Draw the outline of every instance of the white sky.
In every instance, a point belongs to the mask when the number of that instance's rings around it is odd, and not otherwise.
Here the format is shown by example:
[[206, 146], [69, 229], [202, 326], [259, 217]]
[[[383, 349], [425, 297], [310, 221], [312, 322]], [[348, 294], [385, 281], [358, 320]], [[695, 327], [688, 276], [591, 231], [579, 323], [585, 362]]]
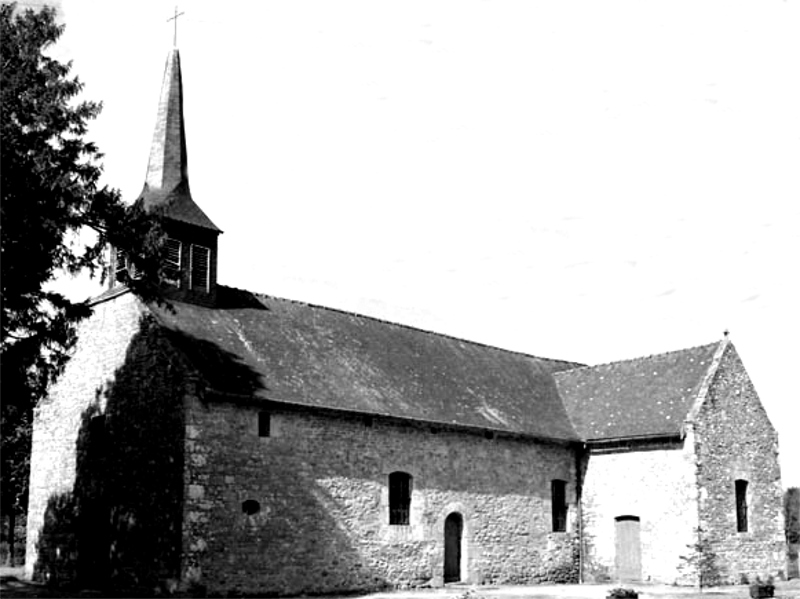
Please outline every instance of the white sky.
[[[178, 45], [181, 51], [191, 184], [194, 198], [220, 228], [220, 283], [362, 313], [528, 353], [595, 364], [713, 342], [728, 328], [781, 439], [784, 486], [800, 485], [798, 384], [800, 213], [800, 34], [800, 0], [643, 1], [281, 0], [227, 3], [194, 0], [179, 8]], [[166, 54], [171, 47], [173, 2], [62, 0], [67, 30], [59, 49], [86, 84], [85, 97], [104, 101], [105, 109], [89, 133], [105, 153], [106, 181], [133, 201], [143, 185]]]

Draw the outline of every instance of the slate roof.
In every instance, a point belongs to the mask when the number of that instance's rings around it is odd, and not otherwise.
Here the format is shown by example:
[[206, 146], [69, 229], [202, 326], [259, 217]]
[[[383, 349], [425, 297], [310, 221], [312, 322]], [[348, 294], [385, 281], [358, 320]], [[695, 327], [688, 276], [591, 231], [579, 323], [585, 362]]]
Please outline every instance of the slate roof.
[[218, 305], [215, 309], [174, 301], [174, 311], [153, 307], [153, 312], [180, 350], [193, 362], [210, 387], [218, 392], [301, 405], [508, 432], [564, 441], [578, 440], [556, 388], [552, 372], [579, 365], [570, 362], [542, 359], [354, 314], [218, 286]]
[[167, 191], [151, 188], [146, 184], [138, 200], [143, 202], [145, 208], [149, 210], [157, 207], [164, 210], [163, 214], [171, 219], [220, 232], [221, 231], [192, 199], [189, 188], [188, 181], [183, 181], [174, 188]]
[[680, 434], [682, 426], [711, 368], [714, 356], [720, 346], [720, 342], [646, 357], [559, 372], [554, 375], [560, 393], [577, 433], [588, 442], [625, 438]]

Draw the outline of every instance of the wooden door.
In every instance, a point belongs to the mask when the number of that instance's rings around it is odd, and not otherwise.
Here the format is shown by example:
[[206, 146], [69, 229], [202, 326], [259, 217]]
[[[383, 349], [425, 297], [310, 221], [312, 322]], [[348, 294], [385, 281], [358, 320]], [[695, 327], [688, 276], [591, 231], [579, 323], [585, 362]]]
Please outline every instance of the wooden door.
[[616, 555], [615, 562], [617, 579], [623, 581], [641, 581], [641, 551], [640, 528], [640, 519], [636, 516], [620, 516], [615, 519], [616, 523], [615, 545], [616, 549]]
[[444, 529], [444, 583], [455, 582], [461, 580], [461, 550], [463, 527], [463, 520], [461, 515], [454, 512], [446, 517]]

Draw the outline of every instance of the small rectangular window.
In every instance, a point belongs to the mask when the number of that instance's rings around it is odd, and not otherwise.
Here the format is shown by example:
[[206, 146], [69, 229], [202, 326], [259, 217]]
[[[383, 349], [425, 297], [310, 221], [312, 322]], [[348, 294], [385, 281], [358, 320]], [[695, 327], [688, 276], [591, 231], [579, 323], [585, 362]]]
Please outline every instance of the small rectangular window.
[[191, 247], [191, 280], [190, 284], [192, 289], [199, 289], [208, 292], [210, 283], [210, 249], [206, 247], [192, 244]]
[[748, 532], [748, 517], [747, 492], [748, 482], [745, 480], [736, 480], [735, 483], [736, 508], [737, 528], [737, 532]]
[[181, 258], [181, 253], [182, 245], [180, 241], [169, 238], [166, 241], [166, 261], [164, 273], [165, 282], [180, 288]]
[[552, 480], [551, 485], [552, 523], [552, 528], [553, 532], [566, 532], [567, 523], [566, 481], [560, 480]]
[[258, 433], [259, 437], [271, 437], [271, 413], [264, 411], [258, 413]]

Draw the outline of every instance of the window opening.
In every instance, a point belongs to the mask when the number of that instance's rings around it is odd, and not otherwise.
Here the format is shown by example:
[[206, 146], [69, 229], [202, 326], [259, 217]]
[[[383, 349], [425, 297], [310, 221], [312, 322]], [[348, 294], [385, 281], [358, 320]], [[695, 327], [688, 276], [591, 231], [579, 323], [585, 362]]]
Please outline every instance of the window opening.
[[551, 485], [552, 522], [552, 528], [553, 532], [565, 532], [567, 525], [567, 513], [566, 490], [566, 481], [560, 480], [552, 480]]
[[192, 244], [191, 247], [191, 276], [190, 285], [192, 289], [201, 289], [208, 292], [210, 283], [210, 249], [206, 247]]
[[403, 472], [394, 472], [389, 475], [389, 525], [409, 525], [410, 508], [412, 485], [412, 478], [410, 474]]
[[182, 245], [180, 241], [169, 238], [166, 241], [166, 265], [164, 271], [165, 282], [180, 288], [181, 256]]
[[259, 437], [271, 437], [271, 414], [268, 412], [259, 412], [258, 417], [258, 433]]
[[748, 532], [748, 517], [747, 494], [748, 481], [744, 480], [736, 480], [735, 483], [736, 507], [737, 527], [737, 532]]

